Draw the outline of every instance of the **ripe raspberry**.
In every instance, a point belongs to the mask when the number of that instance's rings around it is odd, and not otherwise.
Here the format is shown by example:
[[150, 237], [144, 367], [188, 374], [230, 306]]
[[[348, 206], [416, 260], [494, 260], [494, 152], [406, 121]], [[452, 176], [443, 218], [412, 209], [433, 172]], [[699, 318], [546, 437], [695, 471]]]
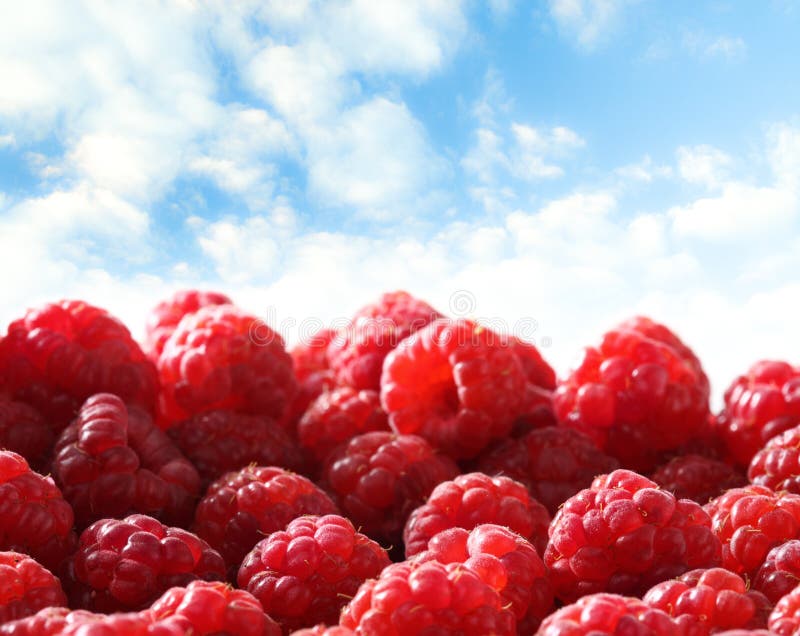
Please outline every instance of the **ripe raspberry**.
[[289, 636], [356, 636], [355, 632], [349, 628], [338, 625], [329, 627], [322, 624], [313, 627], [301, 629], [294, 632]]
[[387, 552], [375, 542], [355, 530], [349, 520], [335, 514], [320, 517], [308, 516], [298, 518], [291, 522], [285, 530], [273, 533], [259, 543], [245, 558], [238, 572], [238, 586], [254, 595], [269, 615], [280, 623], [285, 633], [319, 623], [336, 624], [341, 609], [366, 579], [377, 578], [390, 561]]
[[337, 334], [336, 330], [328, 329], [321, 329], [291, 349], [290, 354], [293, 360], [295, 376], [300, 382], [319, 372], [329, 370], [327, 351], [330, 344]]
[[200, 485], [197, 471], [181, 453], [164, 432], [156, 427], [148, 414], [134, 407], [128, 408], [117, 396], [110, 394], [97, 394], [87, 400], [81, 408], [76, 421], [64, 430], [57, 444], [53, 468], [55, 478], [74, 510], [76, 525], [82, 529], [93, 521], [105, 517], [119, 517], [135, 512], [146, 513], [177, 525], [187, 525], [191, 520]]
[[68, 424], [81, 404], [93, 394], [107, 391], [119, 395], [126, 403], [138, 405], [152, 413], [158, 390], [158, 377], [155, 369], [122, 323], [104, 310], [80, 301], [61, 301], [29, 312], [22, 318], [11, 323], [6, 338], [0, 342], [0, 387], [5, 386], [15, 399], [27, 402], [39, 410], [50, 425], [59, 431]]
[[395, 545], [399, 543], [407, 517], [417, 507], [423, 503], [437, 485], [455, 477], [460, 471], [450, 458], [436, 453], [424, 439], [413, 435], [397, 435], [387, 432], [373, 432], [357, 436], [331, 454], [323, 471], [322, 485], [331, 493], [346, 516], [362, 531], [373, 539]]
[[331, 340], [327, 351], [330, 367], [334, 371], [338, 384], [359, 389], [380, 390], [383, 359], [405, 338], [443, 316], [429, 305], [405, 292], [399, 291], [384, 294], [377, 301], [358, 310], [349, 326], [336, 334]]
[[744, 486], [747, 482], [743, 474], [733, 467], [723, 462], [698, 455], [682, 455], [674, 458], [667, 463], [661, 466], [650, 477], [662, 488], [673, 493], [679, 499], [688, 498], [704, 505], [711, 499], [720, 495], [729, 489]]
[[800, 425], [800, 369], [794, 368], [786, 362], [772, 361], [760, 361], [753, 365], [746, 374], [737, 378], [725, 392], [725, 406], [715, 421], [717, 432], [724, 440], [731, 456], [743, 467], [747, 467], [753, 457], [771, 438], [788, 429]]
[[15, 552], [0, 552], [0, 624], [34, 614], [45, 607], [66, 605], [67, 601], [59, 581], [53, 574], [27, 555]]
[[336, 388], [336, 383], [332, 370], [316, 371], [298, 382], [298, 390], [281, 419], [281, 426], [286, 430], [294, 434], [302, 417], [314, 401], [326, 392]]
[[674, 636], [681, 633], [673, 620], [661, 610], [652, 608], [640, 599], [605, 593], [595, 593], [581, 598], [572, 604], [564, 607], [547, 617], [542, 623], [537, 634], [541, 636], [594, 636], [609, 635]]
[[170, 587], [185, 585], [194, 580], [222, 580], [226, 574], [221, 556], [205, 542], [186, 530], [165, 526], [153, 518], [142, 515], [132, 515], [124, 519], [105, 519], [95, 522], [81, 534], [77, 552], [71, 557], [64, 581], [72, 606], [104, 612], [145, 608]]
[[712, 531], [709, 517], [698, 503], [687, 499], [679, 500], [647, 478], [627, 470], [619, 470], [596, 478], [589, 489], [584, 490], [567, 500], [550, 525], [550, 541], [545, 552], [544, 560], [549, 569], [556, 596], [566, 602], [571, 602], [583, 595], [606, 591], [624, 594], [640, 594], [656, 583], [699, 567], [711, 567], [719, 564], [721, 548]]
[[722, 544], [722, 566], [735, 573], [753, 577], [766, 558], [770, 549], [791, 539], [800, 538], [800, 495], [785, 493], [776, 493], [764, 486], [749, 486], [730, 490], [703, 506], [711, 517], [714, 531]]
[[54, 441], [54, 432], [37, 410], [23, 402], [15, 401], [0, 396], [0, 447], [17, 453], [25, 457], [31, 466], [39, 468], [45, 464], [47, 455], [51, 449]]
[[756, 574], [753, 581], [753, 588], [764, 593], [769, 600], [774, 604], [797, 586], [800, 579], [800, 540], [788, 540], [771, 549]]
[[796, 426], [777, 435], [768, 441], [766, 445], [753, 456], [748, 471], [748, 477], [751, 483], [768, 487], [776, 491], [786, 491], [800, 495], [800, 426]]
[[755, 629], [766, 627], [767, 618], [771, 609], [771, 603], [761, 592], [749, 590], [746, 582], [739, 576], [723, 568], [692, 570], [675, 579], [661, 582], [649, 590], [643, 597], [645, 603], [668, 614], [686, 626], [692, 625], [706, 633], [735, 628]]
[[249, 467], [227, 474], [211, 484], [197, 508], [194, 527], [196, 533], [221, 553], [234, 579], [243, 558], [264, 536], [282, 530], [293, 520], [302, 515], [322, 515], [339, 513], [336, 506], [327, 494], [306, 478], [275, 467]]
[[34, 614], [20, 619], [0, 624], [0, 633], [4, 636], [56, 636], [62, 632], [69, 622], [84, 621], [96, 615], [84, 610], [73, 611], [66, 607], [46, 607]]
[[524, 484], [535, 499], [545, 505], [549, 512], [554, 515], [562, 503], [581, 490], [590, 486], [595, 476], [611, 472], [619, 467], [618, 461], [599, 450], [587, 436], [572, 429], [561, 427], [550, 427], [531, 431], [520, 439], [504, 441], [481, 457], [478, 466], [479, 470], [489, 475], [503, 475]]
[[169, 435], [198, 471], [205, 485], [229, 472], [238, 470], [250, 464], [273, 465], [292, 470], [305, 471], [307, 463], [303, 452], [298, 445], [283, 428], [267, 417], [246, 415], [227, 410], [217, 410], [197, 415], [169, 429]]
[[768, 619], [768, 627], [771, 634], [777, 634], [780, 636], [794, 636], [800, 633], [800, 587], [795, 587], [778, 601]]
[[482, 473], [470, 473], [457, 476], [454, 480], [441, 483], [433, 490], [426, 503], [414, 510], [407, 520], [403, 536], [406, 558], [410, 557], [426, 549], [430, 539], [441, 531], [456, 527], [471, 530], [480, 524], [491, 523], [507, 527], [532, 543], [541, 556], [545, 549], [550, 516], [544, 506], [530, 496], [524, 485], [505, 477], [490, 477]]
[[279, 420], [296, 392], [296, 383], [292, 369], [292, 361], [284, 346], [283, 339], [262, 321], [231, 305], [206, 306], [183, 318], [165, 344], [157, 365], [163, 388], [158, 403], [159, 424], [165, 429], [196, 414], [217, 409], [229, 409], [248, 414], [267, 416]]
[[446, 633], [447, 634], [511, 636], [517, 634], [514, 613], [497, 592], [473, 570], [460, 563], [443, 564], [436, 561], [422, 562], [411, 561], [391, 565], [385, 568], [379, 578], [366, 581], [342, 612], [340, 624], [361, 634], [378, 634], [388, 636], [414, 636], [420, 634]]
[[0, 451], [0, 549], [26, 553], [51, 570], [55, 570], [64, 558], [70, 554], [76, 540], [73, 528], [74, 519], [72, 510], [51, 478], [43, 476], [31, 470], [23, 457], [11, 451]]
[[179, 629], [167, 630], [165, 624], [158, 625], [161, 631], [151, 631], [155, 624], [155, 617], [150, 611], [135, 613], [104, 615], [81, 610], [71, 611], [67, 608], [50, 607], [41, 610], [35, 615], [0, 625], [0, 634], [18, 636], [64, 636], [68, 634], [84, 636], [113, 636], [118, 635], [131, 636], [136, 635], [181, 636], [184, 632]]
[[380, 397], [377, 392], [368, 390], [358, 391], [349, 387], [342, 387], [331, 392], [322, 394], [313, 403], [299, 422], [297, 429], [300, 444], [311, 452], [315, 459], [322, 461], [339, 445], [348, 441], [357, 435], [373, 431], [389, 431], [387, 416], [380, 406]]
[[661, 456], [684, 445], [704, 427], [708, 414], [709, 382], [694, 354], [667, 328], [646, 318], [638, 317], [623, 323], [605, 335], [599, 347], [586, 348], [581, 364], [559, 386], [554, 395], [555, 412], [563, 424], [589, 434], [603, 450], [619, 459], [624, 467], [640, 470], [652, 470], [661, 460]]
[[393, 430], [399, 433], [414, 433], [426, 438], [431, 444], [457, 459], [474, 458], [493, 440], [508, 436], [517, 420], [538, 409], [549, 396], [530, 382], [510, 340], [470, 321], [441, 319], [432, 323], [405, 340], [386, 357], [381, 384], [381, 400]]
[[183, 290], [175, 293], [169, 298], [158, 303], [151, 311], [145, 326], [144, 350], [156, 361], [163, 350], [164, 344], [184, 316], [196, 312], [202, 307], [234, 303], [228, 296], [221, 293], [195, 290]]

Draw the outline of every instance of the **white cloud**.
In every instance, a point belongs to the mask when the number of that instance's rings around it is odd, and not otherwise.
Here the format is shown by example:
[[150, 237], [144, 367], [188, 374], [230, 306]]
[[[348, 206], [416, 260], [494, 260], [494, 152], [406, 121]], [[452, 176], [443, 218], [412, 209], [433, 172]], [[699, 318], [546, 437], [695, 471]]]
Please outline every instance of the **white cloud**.
[[12, 147], [16, 145], [16, 140], [15, 135], [11, 133], [5, 134], [0, 134], [0, 148], [8, 147]]
[[639, 162], [628, 164], [620, 167], [615, 170], [615, 174], [627, 180], [649, 183], [660, 178], [668, 178], [672, 176], [673, 172], [672, 168], [667, 165], [657, 165], [649, 155], [645, 155]]
[[620, 22], [624, 9], [629, 5], [634, 4], [636, 0], [549, 0], [549, 7], [551, 16], [555, 21], [559, 29], [567, 35], [575, 39], [577, 44], [582, 48], [589, 50], [593, 49], [606, 40]]
[[205, 227], [198, 237], [198, 242], [202, 250], [212, 261], [219, 276], [229, 283], [238, 284], [253, 280], [267, 281], [276, 276], [279, 255], [276, 231], [269, 219], [259, 216], [251, 217], [240, 223], [232, 219], [215, 222]]
[[700, 145], [692, 147], [682, 146], [677, 149], [678, 170], [682, 178], [688, 182], [705, 186], [709, 188], [715, 188], [727, 177], [728, 170], [732, 163], [731, 157], [718, 149], [708, 145]]
[[701, 57], [710, 58], [719, 57], [717, 58], [734, 59], [744, 56], [747, 50], [746, 42], [742, 38], [737, 36], [721, 35], [710, 35], [703, 32], [688, 32], [684, 35], [683, 42], [684, 48], [693, 54]]

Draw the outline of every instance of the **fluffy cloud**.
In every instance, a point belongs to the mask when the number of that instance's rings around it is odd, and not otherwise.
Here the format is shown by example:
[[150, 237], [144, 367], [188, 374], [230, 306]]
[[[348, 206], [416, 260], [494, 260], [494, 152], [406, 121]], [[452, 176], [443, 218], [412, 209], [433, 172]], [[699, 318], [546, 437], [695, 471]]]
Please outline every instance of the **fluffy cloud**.
[[719, 185], [727, 175], [728, 169], [732, 162], [729, 156], [716, 148], [706, 145], [692, 147], [680, 146], [677, 151], [678, 169], [681, 177], [691, 183], [703, 185], [709, 188], [713, 188]]
[[606, 39], [620, 21], [624, 9], [629, 5], [633, 4], [636, 0], [549, 0], [549, 7], [551, 16], [561, 31], [570, 37], [574, 38], [580, 47], [589, 50], [594, 49]]

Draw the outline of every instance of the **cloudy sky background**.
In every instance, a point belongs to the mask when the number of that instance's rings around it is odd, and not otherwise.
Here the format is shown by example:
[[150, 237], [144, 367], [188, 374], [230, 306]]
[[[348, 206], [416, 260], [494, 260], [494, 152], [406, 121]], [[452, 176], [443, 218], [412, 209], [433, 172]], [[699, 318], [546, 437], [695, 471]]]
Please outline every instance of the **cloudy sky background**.
[[149, 306], [176, 288], [220, 288], [297, 339], [297, 323], [318, 324], [342, 318], [384, 290], [405, 288], [441, 308], [523, 331], [563, 373], [580, 349], [621, 318], [644, 312], [670, 325], [700, 353], [719, 395], [729, 380], [760, 356], [800, 361], [800, 64], [800, 3], [792, 0], [673, 2], [646, 0], [464, 0], [413, 0], [94, 2], [6, 2], [0, 9], [0, 320], [4, 324], [38, 302], [78, 296], [112, 310], [139, 334]]

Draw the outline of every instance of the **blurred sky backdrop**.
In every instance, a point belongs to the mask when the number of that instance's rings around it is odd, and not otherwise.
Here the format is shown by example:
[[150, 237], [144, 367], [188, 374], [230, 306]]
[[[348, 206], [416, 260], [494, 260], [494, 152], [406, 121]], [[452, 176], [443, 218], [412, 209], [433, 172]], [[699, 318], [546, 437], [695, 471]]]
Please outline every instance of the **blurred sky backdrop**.
[[562, 373], [581, 349], [620, 319], [643, 312], [669, 324], [701, 355], [718, 396], [728, 381], [758, 357], [782, 357], [800, 364], [800, 12], [799, 1], [517, 0], [410, 0], [67, 2], [0, 3], [0, 319], [3, 325], [33, 304], [65, 297], [81, 297], [114, 311], [138, 334], [149, 306], [176, 288], [199, 286], [219, 289], [297, 338], [286, 320], [326, 322], [346, 316], [384, 290], [405, 288], [447, 311], [524, 329]]

